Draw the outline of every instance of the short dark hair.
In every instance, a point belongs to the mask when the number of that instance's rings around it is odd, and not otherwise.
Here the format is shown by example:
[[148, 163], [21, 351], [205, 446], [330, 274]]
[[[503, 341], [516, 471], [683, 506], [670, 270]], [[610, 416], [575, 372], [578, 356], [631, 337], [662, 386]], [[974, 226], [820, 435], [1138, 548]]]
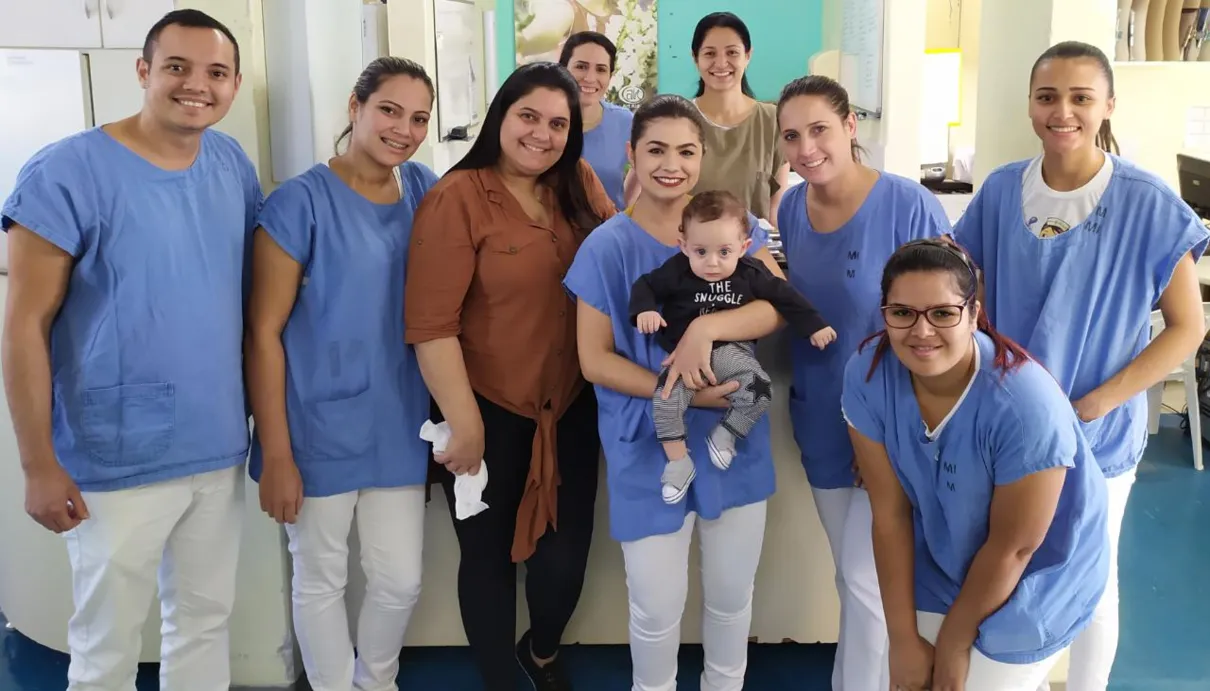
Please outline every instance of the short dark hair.
[[581, 31], [571, 35], [565, 42], [560, 55], [559, 62], [563, 67], [568, 67], [575, 49], [586, 44], [596, 44], [605, 50], [609, 57], [611, 74], [616, 70], [617, 47], [609, 38], [599, 32], [589, 31]]
[[725, 218], [736, 220], [745, 239], [749, 232], [748, 211], [742, 202], [733, 194], [724, 190], [711, 190], [694, 195], [683, 210], [680, 230], [683, 234], [691, 221], [700, 222], [710, 222]]
[[187, 28], [195, 28], [216, 30], [222, 33], [232, 44], [234, 51], [234, 68], [235, 74], [240, 74], [240, 51], [238, 43], [231, 31], [223, 24], [209, 15], [199, 10], [193, 9], [180, 9], [168, 13], [152, 26], [145, 39], [142, 55], [146, 62], [151, 63], [160, 36], [164, 30], [170, 26], [179, 26]]

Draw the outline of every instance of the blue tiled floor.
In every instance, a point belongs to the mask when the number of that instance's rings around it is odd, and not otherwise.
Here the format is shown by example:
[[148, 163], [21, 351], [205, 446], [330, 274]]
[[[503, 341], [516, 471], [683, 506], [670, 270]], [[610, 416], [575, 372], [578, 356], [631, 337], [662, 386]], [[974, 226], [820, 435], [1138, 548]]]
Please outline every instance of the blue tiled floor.
[[[1210, 688], [1210, 553], [1210, 472], [1193, 472], [1188, 438], [1166, 419], [1165, 427], [1152, 441], [1133, 491], [1122, 536], [1122, 631], [1111, 691], [1204, 691]], [[816, 645], [753, 645], [745, 689], [749, 691], [827, 691], [834, 646]], [[0, 630], [0, 691], [62, 691], [65, 687], [67, 657], [34, 644], [16, 632]], [[445, 691], [478, 691], [471, 660], [464, 649], [410, 649], [405, 651], [399, 680], [401, 689], [441, 689]], [[614, 691], [629, 688], [629, 659], [626, 647], [573, 646], [565, 652], [577, 691]], [[696, 691], [702, 663], [700, 646], [682, 648], [679, 691]], [[157, 688], [154, 665], [140, 670], [138, 691], [152, 691]]]

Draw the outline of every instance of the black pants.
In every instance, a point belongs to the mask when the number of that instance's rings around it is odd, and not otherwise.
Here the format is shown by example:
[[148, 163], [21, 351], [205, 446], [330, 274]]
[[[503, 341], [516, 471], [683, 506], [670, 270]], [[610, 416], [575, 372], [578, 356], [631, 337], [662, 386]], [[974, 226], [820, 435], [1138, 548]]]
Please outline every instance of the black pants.
[[[453, 518], [461, 554], [458, 578], [459, 602], [465, 633], [488, 691], [516, 691], [516, 566], [510, 558], [516, 524], [516, 516], [530, 467], [536, 421], [514, 414], [477, 395], [485, 431], [485, 459], [490, 477], [482, 498], [489, 508], [463, 521]], [[557, 497], [557, 531], [551, 528], [538, 540], [535, 553], [527, 560], [526, 595], [530, 614], [532, 647], [537, 658], [548, 658], [556, 654], [564, 631], [577, 606], [582, 588], [593, 529], [600, 451], [595, 393], [587, 385], [558, 422], [556, 434], [557, 460], [561, 480]], [[453, 475], [442, 470], [441, 482], [453, 517], [454, 508]]]

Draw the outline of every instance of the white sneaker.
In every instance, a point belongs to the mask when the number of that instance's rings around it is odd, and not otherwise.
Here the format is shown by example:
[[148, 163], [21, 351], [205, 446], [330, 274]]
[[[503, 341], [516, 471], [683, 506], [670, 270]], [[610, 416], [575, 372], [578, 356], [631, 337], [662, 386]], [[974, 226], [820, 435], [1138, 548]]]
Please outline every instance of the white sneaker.
[[735, 450], [732, 448], [721, 447], [715, 440], [713, 435], [709, 435], [706, 440], [708, 450], [710, 458], [713, 464], [721, 470], [728, 470], [735, 456]]
[[696, 470], [691, 459], [687, 456], [678, 461], [668, 463], [661, 479], [663, 500], [668, 504], [676, 504], [683, 500], [687, 493], [691, 483], [696, 476]]

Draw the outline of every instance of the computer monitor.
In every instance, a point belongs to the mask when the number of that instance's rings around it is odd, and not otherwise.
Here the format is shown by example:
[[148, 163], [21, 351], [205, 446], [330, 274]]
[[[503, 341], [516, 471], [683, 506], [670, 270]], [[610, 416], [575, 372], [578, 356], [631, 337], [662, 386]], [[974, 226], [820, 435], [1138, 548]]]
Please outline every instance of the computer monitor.
[[1185, 154], [1177, 154], [1178, 177], [1181, 197], [1187, 203], [1204, 218], [1210, 218], [1210, 160]]

